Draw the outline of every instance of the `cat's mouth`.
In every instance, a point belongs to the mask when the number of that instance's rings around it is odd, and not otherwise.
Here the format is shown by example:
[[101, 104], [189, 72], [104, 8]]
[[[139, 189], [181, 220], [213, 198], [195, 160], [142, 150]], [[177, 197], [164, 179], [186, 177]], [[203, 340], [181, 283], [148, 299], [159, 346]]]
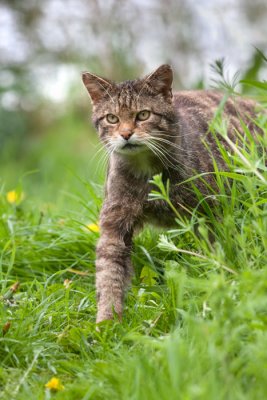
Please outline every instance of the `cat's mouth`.
[[127, 142], [127, 143], [117, 149], [118, 152], [124, 154], [132, 154], [143, 151], [147, 148], [146, 147], [144, 144], [139, 144], [131, 143]]
[[123, 146], [122, 150], [123, 149], [132, 149], [132, 150], [136, 149], [140, 147], [141, 146], [137, 144], [127, 143]]

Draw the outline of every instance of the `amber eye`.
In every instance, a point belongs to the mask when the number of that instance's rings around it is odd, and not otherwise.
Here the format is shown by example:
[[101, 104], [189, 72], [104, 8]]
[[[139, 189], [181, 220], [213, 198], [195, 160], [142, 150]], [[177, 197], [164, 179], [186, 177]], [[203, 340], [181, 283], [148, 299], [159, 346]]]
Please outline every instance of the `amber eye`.
[[112, 124], [114, 124], [118, 123], [119, 119], [116, 115], [112, 114], [107, 114], [106, 117], [107, 121]]
[[144, 111], [141, 111], [138, 113], [136, 118], [138, 119], [136, 120], [143, 121], [147, 120], [150, 116], [151, 112], [150, 114], [150, 111], [146, 110], [142, 110]]

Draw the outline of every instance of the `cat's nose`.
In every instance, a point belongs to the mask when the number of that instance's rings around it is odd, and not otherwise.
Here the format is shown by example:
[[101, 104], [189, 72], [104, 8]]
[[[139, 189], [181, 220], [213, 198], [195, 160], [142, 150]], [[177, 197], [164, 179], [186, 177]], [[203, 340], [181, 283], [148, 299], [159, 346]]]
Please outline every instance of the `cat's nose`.
[[120, 132], [120, 136], [126, 140], [129, 140], [132, 135], [133, 135], [133, 131], [129, 129], [124, 129], [126, 130], [121, 130]]

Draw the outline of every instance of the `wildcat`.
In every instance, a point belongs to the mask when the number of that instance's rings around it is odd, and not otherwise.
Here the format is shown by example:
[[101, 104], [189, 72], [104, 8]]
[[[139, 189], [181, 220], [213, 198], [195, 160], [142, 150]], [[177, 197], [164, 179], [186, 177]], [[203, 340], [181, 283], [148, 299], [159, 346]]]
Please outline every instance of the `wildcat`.
[[[174, 216], [166, 203], [160, 200], [148, 201], [148, 195], [151, 189], [150, 180], [154, 174], [161, 173], [164, 181], [170, 181], [170, 198], [175, 207], [182, 212], [189, 207], [195, 207], [198, 202], [189, 186], [179, 184], [198, 173], [213, 171], [213, 162], [210, 153], [202, 142], [204, 136], [220, 169], [225, 168], [213, 136], [209, 131], [209, 124], [224, 95], [216, 91], [184, 91], [172, 93], [173, 72], [169, 65], [163, 65], [141, 80], [126, 81], [118, 84], [88, 72], [83, 73], [82, 78], [93, 105], [92, 120], [109, 154], [109, 159], [104, 202], [100, 216], [100, 225], [101, 233], [96, 252], [96, 283], [98, 307], [97, 322], [113, 318], [114, 311], [121, 319], [123, 308], [123, 299], [125, 290], [129, 284], [132, 272], [130, 257], [134, 232], [142, 227], [145, 222], [154, 223], [164, 226], [170, 226], [174, 220]], [[223, 115], [228, 119], [228, 134], [233, 136], [236, 130], [241, 132], [240, 117], [248, 125], [252, 125], [250, 117], [254, 117], [255, 103], [249, 100], [228, 98], [224, 105]], [[198, 179], [196, 185], [204, 196], [207, 190], [207, 185]], [[204, 179], [213, 186], [212, 174]]]

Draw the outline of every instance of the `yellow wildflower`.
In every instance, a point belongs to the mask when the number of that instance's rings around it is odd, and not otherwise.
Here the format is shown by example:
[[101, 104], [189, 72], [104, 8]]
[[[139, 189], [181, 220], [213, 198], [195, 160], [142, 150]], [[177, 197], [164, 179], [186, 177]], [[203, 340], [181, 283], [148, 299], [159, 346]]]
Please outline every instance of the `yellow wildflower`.
[[100, 231], [99, 226], [97, 224], [93, 223], [89, 224], [88, 223], [87, 228], [91, 231], [97, 233]]
[[56, 391], [64, 390], [64, 387], [58, 378], [54, 377], [50, 379], [45, 385], [46, 388], [51, 390]]
[[63, 284], [66, 290], [67, 289], [70, 287], [70, 286], [72, 282], [72, 280], [66, 279], [65, 279]]
[[23, 200], [24, 196], [23, 192], [19, 192], [15, 190], [14, 190], [7, 192], [7, 193], [6, 197], [8, 202], [11, 204], [18, 204]]

